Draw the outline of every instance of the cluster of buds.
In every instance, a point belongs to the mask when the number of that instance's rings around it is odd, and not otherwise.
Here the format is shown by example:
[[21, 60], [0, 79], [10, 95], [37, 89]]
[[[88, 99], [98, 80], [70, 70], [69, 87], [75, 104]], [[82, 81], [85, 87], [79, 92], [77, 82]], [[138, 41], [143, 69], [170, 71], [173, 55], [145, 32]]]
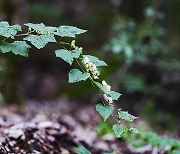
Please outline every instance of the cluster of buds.
[[[103, 94], [103, 97], [105, 101], [109, 103], [110, 106], [113, 106], [113, 99], [105, 94]], [[102, 83], [102, 84], [104, 87], [104, 89], [105, 87], [107, 91], [110, 91], [111, 87], [111, 86], [106, 83], [107, 82], [103, 80]]]
[[79, 49], [80, 53], [81, 55], [83, 51], [83, 48], [81, 47], [77, 47], [75, 44], [75, 40], [72, 40], [71, 44], [70, 45], [72, 49]]
[[99, 79], [99, 77], [97, 77], [101, 74], [100, 73], [97, 69], [96, 65], [91, 62], [90, 61], [88, 57], [86, 55], [86, 58], [85, 56], [83, 60], [87, 71], [92, 73], [94, 79]]

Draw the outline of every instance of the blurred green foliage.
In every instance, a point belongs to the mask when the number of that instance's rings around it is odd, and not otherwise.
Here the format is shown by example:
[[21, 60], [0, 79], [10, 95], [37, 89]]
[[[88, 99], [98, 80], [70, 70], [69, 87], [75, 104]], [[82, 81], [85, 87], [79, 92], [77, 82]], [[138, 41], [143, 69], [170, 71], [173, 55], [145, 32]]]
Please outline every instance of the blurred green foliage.
[[157, 147], [161, 148], [165, 150], [165, 148], [167, 152], [168, 150], [168, 153], [173, 153], [174, 150], [179, 151], [180, 149], [180, 141], [176, 140], [176, 139], [164, 137], [160, 136], [157, 134], [153, 132], [148, 131], [146, 132], [142, 132], [139, 134], [133, 134], [135, 133], [128, 134], [124, 134], [124, 136], [123, 136], [130, 144], [136, 148], [141, 147], [148, 144], [152, 145], [153, 147]]
[[[158, 11], [156, 7], [147, 6], [144, 10], [143, 18], [139, 22], [137, 19], [128, 17], [125, 15], [117, 15], [113, 25], [113, 30], [112, 37], [109, 42], [103, 46], [103, 51], [104, 49], [106, 55], [108, 55], [108, 59], [112, 59], [115, 61], [109, 60], [111, 67], [115, 65], [120, 67], [115, 68], [112, 72], [111, 80], [116, 81], [114, 85], [117, 88], [121, 88], [126, 95], [125, 101], [129, 101], [128, 97], [134, 96], [134, 99], [139, 99], [138, 97], [142, 98], [144, 103], [143, 106], [136, 108], [136, 113], [142, 109], [144, 114], [143, 114], [150, 122], [155, 123], [160, 122], [162, 127], [172, 130], [175, 123], [175, 118], [173, 112], [173, 108], [167, 112], [165, 108], [163, 112], [158, 109], [162, 103], [158, 104], [158, 102], [162, 100], [168, 91], [166, 91], [168, 84], [172, 84], [170, 78], [165, 81], [164, 79], [166, 75], [173, 72], [176, 75], [180, 73], [179, 69], [180, 65], [178, 52], [172, 52], [171, 47], [167, 43], [168, 37], [169, 35], [167, 27], [162, 24], [167, 16], [162, 12]], [[146, 104], [149, 100], [153, 100], [155, 108], [151, 108], [148, 104], [153, 104], [151, 103]], [[163, 99], [164, 104], [170, 104], [171, 99]], [[176, 99], [179, 100], [178, 95], [178, 87], [176, 87]], [[137, 101], [135, 100], [131, 100], [132, 102]], [[178, 104], [178, 101], [173, 103]], [[167, 125], [164, 127], [165, 123]]]
[[[149, 100], [144, 106], [140, 109], [142, 114], [149, 123], [151, 123], [154, 127], [154, 129], [163, 129], [164, 127], [169, 130], [173, 131], [175, 122], [176, 122], [175, 117], [175, 115], [171, 112], [164, 111], [162, 110], [158, 110], [156, 106], [155, 102]], [[157, 124], [159, 125], [156, 125]]]
[[99, 125], [96, 127], [96, 131], [97, 133], [100, 137], [108, 134], [114, 134], [113, 130], [112, 129], [113, 124], [112, 124], [108, 122], [101, 121]]
[[[176, 139], [169, 137], [161, 136], [156, 133], [152, 131], [143, 131], [141, 128], [141, 131], [137, 133], [135, 133], [129, 132], [122, 135], [123, 140], [124, 139], [131, 145], [135, 148], [139, 148], [144, 146], [146, 145], [150, 145], [154, 147], [158, 147], [167, 151], [168, 151], [168, 154], [170, 154], [176, 151], [178, 152], [180, 149], [180, 141], [179, 141]], [[98, 135], [101, 137], [105, 135], [109, 134], [113, 135], [114, 134], [112, 130], [112, 125], [114, 124], [108, 123], [106, 121], [106, 123], [102, 121], [98, 126], [96, 129]]]

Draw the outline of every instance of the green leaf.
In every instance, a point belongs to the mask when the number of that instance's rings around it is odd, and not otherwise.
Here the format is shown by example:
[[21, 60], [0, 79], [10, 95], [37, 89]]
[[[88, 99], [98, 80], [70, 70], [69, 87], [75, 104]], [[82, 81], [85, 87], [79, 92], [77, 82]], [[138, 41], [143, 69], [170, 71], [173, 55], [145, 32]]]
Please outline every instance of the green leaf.
[[5, 67], [0, 66], [0, 71], [2, 71], [6, 69]]
[[24, 24], [24, 25], [29, 27], [33, 29], [34, 30], [38, 31], [39, 34], [54, 34], [54, 32], [58, 29], [56, 27], [46, 26], [42, 23], [38, 24], [28, 23], [26, 24]]
[[57, 32], [55, 32], [55, 35], [63, 37], [76, 37], [76, 35], [81, 34], [86, 32], [87, 30], [80, 29], [76, 27], [70, 26], [60, 26], [57, 28]]
[[76, 152], [78, 154], [91, 154], [91, 152], [87, 150], [84, 146], [80, 145], [81, 146], [72, 148], [73, 152]]
[[101, 104], [97, 104], [96, 107], [96, 111], [99, 112], [99, 113], [102, 117], [104, 120], [105, 122], [109, 117], [109, 116], [113, 114], [114, 108], [113, 106], [105, 106]]
[[129, 131], [133, 132], [131, 133], [139, 134], [141, 132], [136, 128], [130, 128]]
[[10, 38], [8, 37], [14, 38], [14, 36], [18, 33], [16, 32], [21, 31], [21, 26], [20, 25], [16, 25], [10, 26], [8, 22], [6, 21], [1, 21], [0, 24], [0, 36], [5, 36], [3, 37]]
[[101, 83], [93, 81], [93, 82], [100, 90], [101, 91], [109, 96], [114, 100], [118, 100], [118, 99], [121, 95], [121, 94], [114, 91], [108, 91], [106, 87], [104, 87]]
[[118, 112], [119, 118], [121, 118], [123, 120], [129, 121], [133, 121], [138, 118], [134, 116], [125, 111], [120, 111]]
[[94, 63], [97, 67], [100, 66], [109, 66], [103, 61], [98, 59], [97, 57], [89, 55], [81, 55], [84, 57], [88, 57], [90, 61], [90, 62]]
[[106, 94], [107, 94], [108, 91], [107, 90], [101, 83], [93, 81], [93, 82], [100, 90], [101, 91]]
[[119, 93], [114, 91], [110, 91], [106, 93], [114, 100], [118, 100], [118, 99], [122, 94]]
[[72, 53], [68, 50], [62, 49], [57, 50], [55, 51], [56, 57], [60, 57], [61, 58], [65, 61], [71, 65], [73, 62], [73, 58]]
[[119, 138], [120, 138], [125, 131], [127, 131], [127, 128], [123, 126], [119, 125], [113, 125], [113, 129], [116, 137]]
[[44, 47], [44, 46], [50, 42], [56, 42], [55, 38], [53, 34], [39, 35], [32, 35], [34, 34], [30, 35], [24, 38], [24, 40], [31, 42], [31, 44], [33, 44], [36, 48], [40, 49]]
[[71, 51], [63, 49], [60, 49], [55, 51], [56, 57], [60, 57], [61, 58], [65, 61], [69, 63], [71, 65], [73, 62], [74, 58], [78, 58], [80, 55], [80, 51], [77, 49], [75, 49]]
[[0, 48], [4, 54], [5, 53], [12, 51], [15, 55], [19, 55], [27, 57], [28, 55], [28, 49], [31, 48], [25, 41], [16, 41], [12, 43], [2, 42], [1, 41]]
[[69, 73], [69, 83], [79, 82], [80, 81], [84, 80], [84, 81], [90, 77], [90, 73], [85, 72], [85, 73], [82, 72], [78, 69], [71, 69]]
[[81, 53], [79, 49], [75, 49], [71, 51], [73, 58], [79, 58], [79, 57]]

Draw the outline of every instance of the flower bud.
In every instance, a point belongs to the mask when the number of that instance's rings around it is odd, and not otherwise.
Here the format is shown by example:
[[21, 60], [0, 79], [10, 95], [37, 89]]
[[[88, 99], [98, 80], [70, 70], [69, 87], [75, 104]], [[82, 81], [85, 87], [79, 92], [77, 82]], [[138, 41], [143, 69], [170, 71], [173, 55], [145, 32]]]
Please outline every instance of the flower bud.
[[110, 101], [108, 101], [111, 105], [113, 102], [113, 101], [111, 97], [108, 97], [108, 100]]
[[28, 29], [28, 33], [29, 32], [32, 30], [30, 26]]
[[92, 77], [95, 79], [99, 79], [99, 77], [95, 75]]
[[93, 71], [97, 70], [97, 68], [95, 64], [92, 65], [92, 69]]
[[95, 72], [98, 77], [100, 74], [100, 73], [97, 69]]
[[106, 83], [107, 82], [103, 80], [102, 83], [103, 87], [104, 86], [109, 92], [111, 88], [111, 86]]
[[83, 48], [81, 47], [79, 49], [81, 55], [83, 51]]
[[37, 30], [36, 28], [36, 33], [39, 34], [41, 30], [40, 29], [39, 27]]
[[75, 40], [72, 40], [71, 45], [72, 49], [73, 48], [77, 47], [75, 45]]
[[83, 59], [85, 64], [89, 63], [89, 59], [86, 55], [86, 57], [83, 58], [85, 59]]
[[111, 88], [111, 86], [109, 85], [107, 85], [106, 88], [109, 92]]
[[103, 94], [103, 97], [106, 102], [110, 102], [107, 100], [109, 100], [107, 95], [105, 94]]
[[105, 82], [103, 79], [102, 84], [103, 86], [107, 86], [106, 80]]

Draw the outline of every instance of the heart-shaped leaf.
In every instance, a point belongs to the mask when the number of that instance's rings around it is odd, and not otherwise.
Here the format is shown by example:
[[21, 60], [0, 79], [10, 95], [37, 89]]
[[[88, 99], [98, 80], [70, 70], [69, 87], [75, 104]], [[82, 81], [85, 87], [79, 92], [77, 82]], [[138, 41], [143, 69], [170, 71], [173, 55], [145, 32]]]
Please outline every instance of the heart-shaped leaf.
[[99, 112], [99, 113], [102, 117], [104, 120], [105, 122], [109, 117], [109, 116], [113, 114], [114, 108], [113, 106], [105, 106], [101, 104], [97, 104], [96, 107], [96, 111]]
[[71, 69], [69, 73], [69, 83], [79, 82], [80, 81], [84, 80], [84, 81], [90, 77], [90, 73], [84, 72], [82, 72], [78, 69]]
[[121, 137], [124, 132], [127, 131], [127, 128], [123, 126], [119, 125], [113, 125], [113, 129], [116, 137], [118, 138]]
[[120, 111], [118, 112], [119, 118], [123, 119], [121, 120], [129, 121], [133, 121], [139, 117], [136, 117], [132, 115], [125, 111]]

